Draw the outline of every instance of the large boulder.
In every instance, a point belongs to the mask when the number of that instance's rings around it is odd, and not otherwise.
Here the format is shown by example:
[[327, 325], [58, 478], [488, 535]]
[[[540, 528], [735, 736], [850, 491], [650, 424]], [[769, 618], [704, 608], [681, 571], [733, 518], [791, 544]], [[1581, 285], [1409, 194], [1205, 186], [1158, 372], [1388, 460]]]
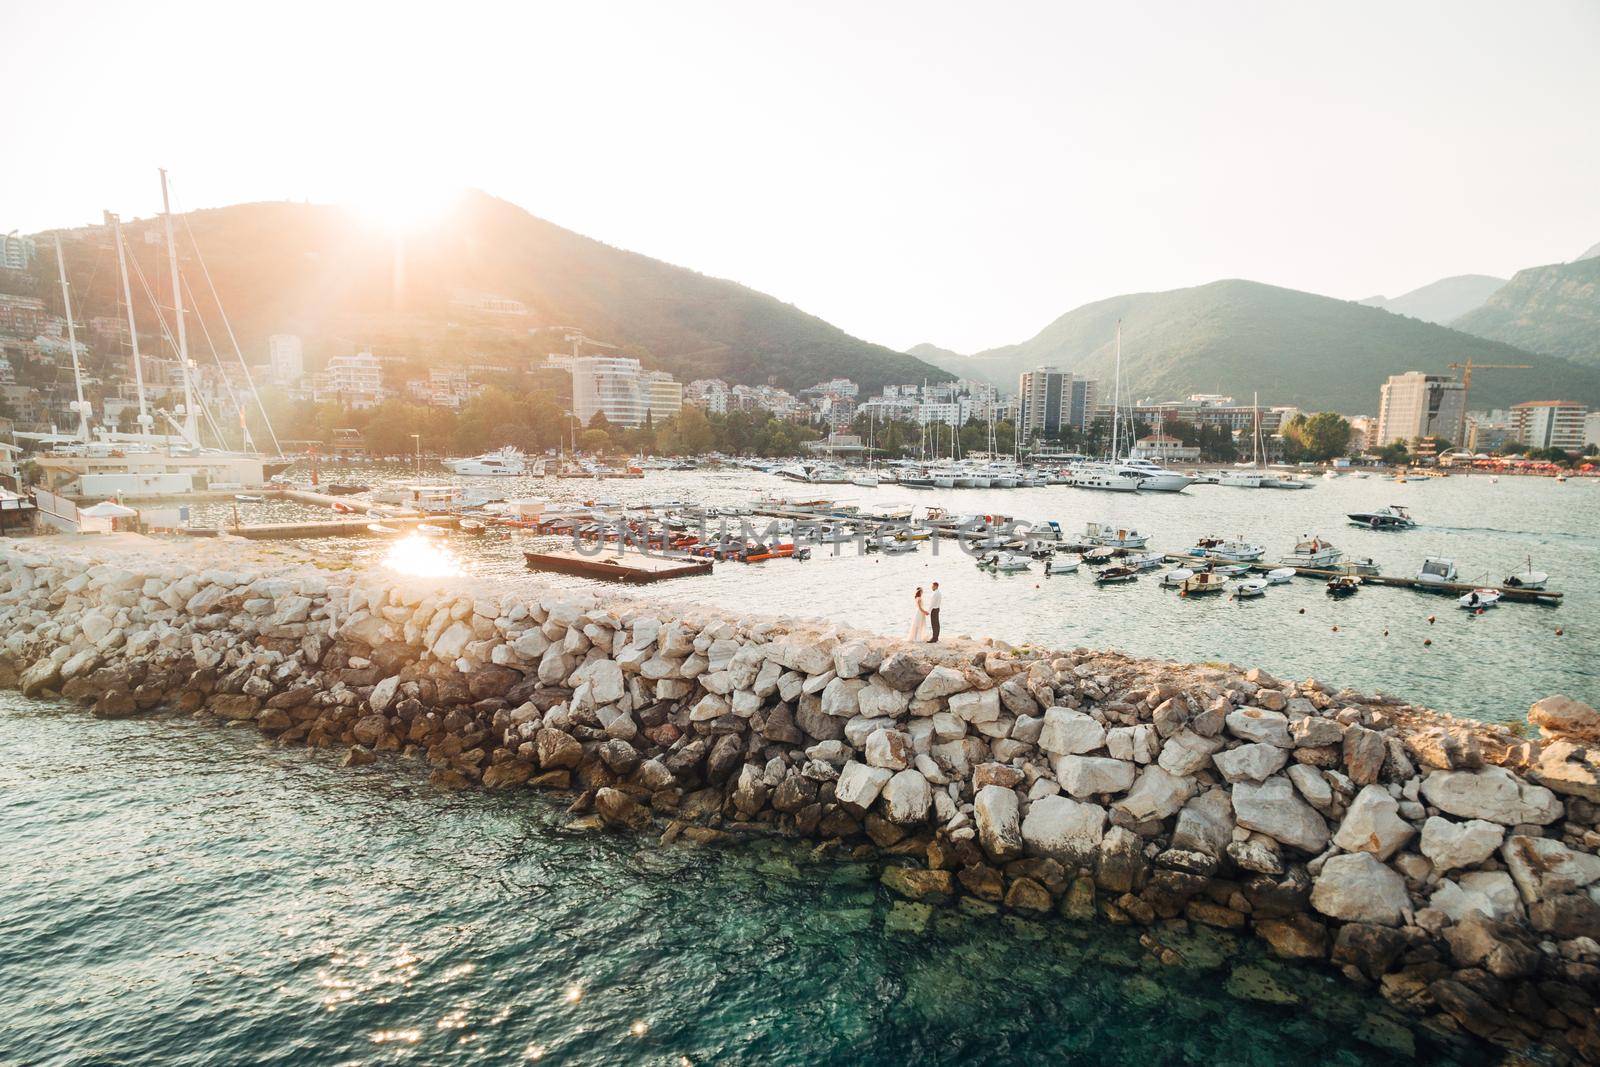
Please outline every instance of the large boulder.
[[1207, 790], [1189, 800], [1179, 813], [1172, 839], [1172, 848], [1203, 854], [1220, 860], [1232, 839], [1235, 822], [1230, 794], [1226, 788], [1217, 787]]
[[1288, 758], [1288, 752], [1281, 747], [1259, 742], [1254, 742], [1241, 745], [1234, 749], [1218, 752], [1212, 758], [1213, 763], [1225, 779], [1231, 783], [1246, 782], [1263, 782], [1283, 768]]
[[1562, 695], [1555, 695], [1539, 700], [1531, 706], [1528, 717], [1545, 735], [1591, 741], [1600, 741], [1600, 713], [1592, 706]]
[[1264, 743], [1287, 749], [1295, 748], [1295, 743], [1290, 734], [1288, 719], [1284, 713], [1260, 708], [1245, 708], [1230, 713], [1226, 716], [1225, 723], [1228, 732], [1243, 741]]
[[1086, 865], [1094, 859], [1104, 834], [1107, 816], [1105, 809], [1096, 804], [1079, 802], [1060, 795], [1052, 795], [1033, 801], [1021, 826], [1021, 836], [1029, 854], [1051, 858], [1070, 867]]
[[1329, 841], [1328, 828], [1321, 815], [1302, 800], [1289, 780], [1282, 776], [1275, 776], [1260, 784], [1240, 783], [1233, 787], [1233, 803], [1237, 825], [1266, 835], [1282, 843], [1309, 853], [1320, 853]]
[[846, 763], [841, 770], [835, 788], [835, 799], [856, 815], [863, 814], [876, 800], [894, 773], [891, 769], [870, 766], [853, 760]]
[[865, 747], [865, 757], [869, 766], [888, 769], [892, 771], [900, 771], [909, 767], [915, 756], [912, 738], [901, 730], [879, 727], [868, 736]]
[[1169, 737], [1162, 746], [1157, 764], [1170, 774], [1181, 777], [1198, 773], [1210, 764], [1214, 754], [1224, 747], [1225, 738], [1204, 736], [1191, 729], [1183, 728]]
[[1475, 867], [1490, 856], [1500, 847], [1506, 832], [1505, 827], [1497, 823], [1476, 819], [1459, 822], [1432, 815], [1423, 824], [1419, 848], [1422, 854], [1430, 860], [1437, 871]]
[[1491, 766], [1479, 771], [1435, 771], [1423, 780], [1421, 791], [1427, 802], [1449, 814], [1468, 819], [1481, 819], [1509, 826], [1521, 824], [1547, 825], [1560, 818], [1565, 808], [1551, 790], [1524, 781], [1503, 767]]
[[980, 843], [991, 858], [997, 861], [1013, 859], [1022, 854], [1023, 848], [1020, 819], [1020, 806], [1016, 794], [1013, 790], [997, 785], [988, 785], [978, 791], [974, 803], [974, 813]]
[[1362, 788], [1350, 805], [1333, 839], [1334, 843], [1347, 852], [1363, 851], [1371, 853], [1381, 860], [1387, 860], [1417, 832], [1410, 824], [1398, 816], [1398, 801], [1379, 785], [1367, 785]]
[[1600, 858], [1593, 854], [1574, 850], [1555, 839], [1512, 835], [1501, 850], [1502, 858], [1524, 901], [1530, 905], [1541, 899], [1577, 892], [1600, 880]]
[[881, 789], [881, 802], [884, 816], [892, 822], [901, 825], [914, 825], [927, 820], [932, 803], [932, 791], [927, 779], [916, 769], [904, 769], [893, 775]]
[[914, 698], [920, 701], [946, 697], [970, 689], [970, 682], [961, 671], [946, 666], [934, 666], [915, 689]]
[[1329, 857], [1314, 882], [1310, 898], [1313, 908], [1326, 916], [1348, 922], [1364, 922], [1387, 926], [1398, 926], [1410, 903], [1403, 878], [1367, 851]]
[[1141, 771], [1131, 791], [1114, 805], [1114, 809], [1136, 823], [1154, 819], [1164, 819], [1179, 811], [1198, 786], [1193, 778], [1173, 776], [1158, 765], [1146, 765]]
[[1506, 921], [1521, 919], [1522, 905], [1517, 888], [1511, 876], [1504, 871], [1472, 871], [1455, 880], [1441, 880], [1430, 899], [1429, 905], [1443, 912], [1456, 922], [1461, 922], [1475, 913], [1497, 920]]
[[1062, 707], [1053, 707], [1046, 710], [1038, 743], [1040, 748], [1053, 755], [1079, 754], [1092, 752], [1104, 746], [1106, 735], [1105, 728], [1097, 721], [1083, 712]]
[[1054, 764], [1054, 771], [1058, 782], [1069, 795], [1080, 799], [1098, 795], [1123, 793], [1133, 784], [1136, 768], [1134, 763], [1118, 759], [1077, 755], [1064, 755], [1057, 758]]

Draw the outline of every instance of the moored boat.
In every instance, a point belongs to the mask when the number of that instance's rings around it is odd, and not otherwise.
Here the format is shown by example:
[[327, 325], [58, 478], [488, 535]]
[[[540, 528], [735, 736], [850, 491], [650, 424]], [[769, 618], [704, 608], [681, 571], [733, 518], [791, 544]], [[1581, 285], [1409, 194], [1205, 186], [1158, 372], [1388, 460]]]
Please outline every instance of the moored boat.
[[1462, 608], [1474, 611], [1480, 611], [1497, 605], [1501, 598], [1501, 594], [1498, 590], [1491, 588], [1476, 588], [1458, 598], [1458, 603]]
[[1130, 582], [1138, 578], [1138, 572], [1132, 568], [1119, 566], [1105, 567], [1097, 573], [1094, 580], [1098, 584], [1109, 584]]
[[371, 533], [379, 536], [390, 537], [400, 536], [405, 532], [398, 528], [379, 523], [372, 523], [367, 525], [367, 530]]
[[1235, 598], [1248, 598], [1262, 596], [1266, 591], [1268, 583], [1264, 578], [1242, 578], [1235, 581], [1232, 587], [1232, 593]]
[[1457, 581], [1457, 571], [1454, 559], [1431, 557], [1425, 559], [1415, 579], [1420, 586], [1439, 586], [1453, 584]]
[[1285, 584], [1291, 582], [1297, 573], [1294, 567], [1279, 567], [1267, 572], [1266, 579], [1269, 584]]
[[1190, 578], [1194, 576], [1195, 572], [1188, 568], [1178, 567], [1164, 573], [1161, 577], [1159, 583], [1162, 587], [1175, 588], [1180, 587]]
[[1220, 593], [1226, 586], [1226, 576], [1214, 571], [1198, 571], [1184, 579], [1180, 586], [1180, 594], [1186, 596], [1213, 593]]
[[1506, 576], [1501, 585], [1514, 589], [1537, 590], [1544, 590], [1550, 576], [1544, 572], [1534, 570], [1531, 565], [1531, 556], [1527, 561], [1524, 569]]
[[1318, 536], [1312, 535], [1303, 537], [1295, 546], [1291, 553], [1280, 558], [1280, 562], [1293, 566], [1313, 568], [1327, 568], [1342, 559], [1342, 552], [1330, 543]]
[[1336, 598], [1344, 598], [1355, 594], [1362, 584], [1362, 580], [1358, 575], [1337, 575], [1329, 579], [1326, 586], [1326, 592], [1328, 596]]

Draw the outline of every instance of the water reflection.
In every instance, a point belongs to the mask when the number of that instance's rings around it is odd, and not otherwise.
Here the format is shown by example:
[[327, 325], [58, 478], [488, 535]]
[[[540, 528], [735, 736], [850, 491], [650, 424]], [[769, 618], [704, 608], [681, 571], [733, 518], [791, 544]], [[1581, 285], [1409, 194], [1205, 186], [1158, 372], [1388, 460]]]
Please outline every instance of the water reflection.
[[394, 543], [382, 558], [382, 567], [401, 574], [419, 577], [451, 577], [466, 574], [464, 565], [451, 549], [437, 541], [413, 533]]

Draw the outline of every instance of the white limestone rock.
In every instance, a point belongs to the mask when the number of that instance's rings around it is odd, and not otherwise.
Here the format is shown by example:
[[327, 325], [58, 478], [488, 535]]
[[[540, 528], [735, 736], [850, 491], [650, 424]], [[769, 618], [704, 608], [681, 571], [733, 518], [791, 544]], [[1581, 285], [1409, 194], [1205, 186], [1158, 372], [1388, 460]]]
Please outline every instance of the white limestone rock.
[[1179, 811], [1196, 790], [1197, 784], [1193, 778], [1174, 776], [1158, 765], [1148, 765], [1141, 770], [1136, 781], [1128, 794], [1113, 805], [1113, 809], [1138, 822], [1154, 819], [1163, 819]]
[[914, 825], [926, 821], [932, 805], [932, 791], [926, 777], [916, 769], [903, 769], [893, 775], [883, 787], [881, 793], [881, 800], [884, 816], [890, 821], [900, 825]]
[[863, 814], [877, 799], [883, 788], [893, 776], [894, 772], [888, 768], [874, 767], [853, 760], [846, 763], [840, 771], [835, 788], [836, 800], [857, 815]]
[[915, 691], [915, 699], [919, 701], [951, 696], [956, 693], [963, 692], [970, 688], [970, 682], [962, 672], [945, 666], [935, 666], [917, 687]]
[[1221, 737], [1205, 737], [1186, 727], [1177, 731], [1162, 744], [1157, 765], [1170, 774], [1178, 776], [1193, 775], [1209, 765], [1214, 754], [1221, 749], [1225, 742]]
[[1246, 708], [1230, 712], [1224, 721], [1228, 732], [1244, 741], [1270, 744], [1280, 748], [1291, 749], [1295, 746], [1290, 733], [1287, 716], [1281, 712], [1255, 708]]
[[910, 736], [901, 730], [879, 728], [868, 737], [865, 748], [865, 757], [869, 766], [885, 768], [895, 771], [901, 771], [909, 767], [916, 754]]
[[1503, 767], [1491, 766], [1478, 771], [1435, 771], [1422, 780], [1421, 793], [1428, 803], [1449, 814], [1468, 819], [1481, 819], [1509, 826], [1520, 824], [1548, 825], [1561, 817], [1565, 808], [1552, 791], [1522, 780]]
[[1077, 710], [1060, 707], [1053, 707], [1046, 710], [1038, 744], [1041, 749], [1053, 755], [1083, 754], [1092, 752], [1104, 746], [1106, 735], [1104, 727], [1089, 715]]
[[1055, 760], [1053, 769], [1057, 780], [1065, 791], [1072, 796], [1080, 799], [1098, 795], [1123, 793], [1132, 786], [1136, 771], [1135, 763], [1118, 759], [1078, 755], [1062, 755]]
[[1282, 769], [1288, 758], [1288, 751], [1266, 743], [1254, 742], [1241, 745], [1233, 749], [1217, 752], [1212, 758], [1212, 762], [1225, 779], [1231, 783], [1246, 782], [1262, 782]]
[[1522, 902], [1512, 876], [1504, 871], [1475, 871], [1464, 874], [1457, 880], [1442, 879], [1429, 901], [1429, 905], [1442, 911], [1456, 922], [1461, 922], [1475, 911], [1499, 921], [1516, 921], [1522, 918]]
[[1442, 872], [1453, 869], [1475, 867], [1499, 849], [1505, 836], [1505, 827], [1497, 823], [1479, 819], [1457, 822], [1433, 815], [1425, 821], [1422, 827], [1419, 851], [1432, 862], [1434, 869]]
[[992, 859], [1002, 862], [1022, 855], [1023, 847], [1020, 819], [1020, 805], [1016, 794], [1013, 790], [997, 785], [988, 785], [979, 790], [974, 801], [974, 815], [980, 843]]
[[1028, 854], [1052, 858], [1070, 867], [1090, 863], [1096, 854], [1105, 831], [1108, 812], [1097, 804], [1080, 802], [1061, 795], [1049, 795], [1033, 800], [1021, 825], [1021, 835]]
[[1329, 838], [1328, 828], [1321, 815], [1302, 800], [1289, 780], [1282, 776], [1275, 776], [1260, 784], [1240, 783], [1234, 786], [1232, 798], [1236, 820], [1239, 826], [1264, 834], [1279, 842], [1313, 854], [1320, 853], [1327, 845]]
[[1556, 839], [1511, 835], [1501, 850], [1501, 856], [1524, 901], [1530, 905], [1541, 899], [1577, 892], [1600, 880], [1600, 856], [1571, 849]]
[[1398, 802], [1383, 786], [1367, 785], [1362, 788], [1350, 805], [1333, 838], [1334, 843], [1347, 852], [1365, 851], [1373, 854], [1381, 860], [1387, 860], [1415, 835], [1415, 828], [1397, 815]]
[[1335, 855], [1328, 858], [1315, 878], [1310, 898], [1311, 906], [1323, 915], [1346, 922], [1364, 922], [1397, 927], [1411, 904], [1402, 877], [1367, 851]]
[[974, 724], [997, 722], [1000, 715], [1000, 698], [997, 688], [977, 691], [969, 691], [953, 694], [948, 698], [947, 705], [950, 712], [965, 721]]

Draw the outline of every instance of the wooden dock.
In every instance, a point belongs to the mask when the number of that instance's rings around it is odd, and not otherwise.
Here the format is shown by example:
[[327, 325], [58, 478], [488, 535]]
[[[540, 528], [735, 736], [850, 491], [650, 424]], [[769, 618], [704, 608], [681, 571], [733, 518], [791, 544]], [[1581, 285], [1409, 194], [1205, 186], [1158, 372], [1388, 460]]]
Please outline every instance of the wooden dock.
[[[188, 528], [183, 531], [191, 536], [212, 537], [227, 534], [253, 540], [281, 540], [338, 536], [359, 536], [378, 537], [383, 535], [374, 534], [367, 528], [377, 520], [362, 516], [355, 516], [347, 519], [321, 520], [229, 526], [217, 528]], [[422, 523], [448, 527], [454, 526], [459, 520], [455, 515], [433, 515], [407, 518], [383, 517], [382, 525], [409, 530]]]
[[647, 584], [674, 578], [711, 574], [714, 566], [711, 560], [684, 556], [647, 554], [632, 547], [620, 552], [612, 546], [596, 552], [585, 552], [569, 549], [523, 552], [529, 569], [572, 575], [627, 584]]
[[[1497, 587], [1467, 583], [1424, 583], [1413, 578], [1379, 575], [1360, 575], [1363, 584], [1406, 588], [1427, 593], [1447, 594], [1459, 596], [1480, 588], [1491, 588], [1500, 593], [1503, 600], [1543, 604], [1551, 606], [1562, 603], [1563, 594], [1559, 592], [1512, 587]], [[1299, 576], [1325, 580], [1348, 573], [1341, 569], [1316, 568], [1259, 562], [1244, 564], [1252, 572], [1263, 573], [1282, 567], [1290, 567]], [[1239, 561], [1216, 557], [1203, 558], [1184, 554], [1169, 553], [1164, 557], [1169, 561], [1201, 569], [1208, 561], [1220, 565], [1240, 565]]]

